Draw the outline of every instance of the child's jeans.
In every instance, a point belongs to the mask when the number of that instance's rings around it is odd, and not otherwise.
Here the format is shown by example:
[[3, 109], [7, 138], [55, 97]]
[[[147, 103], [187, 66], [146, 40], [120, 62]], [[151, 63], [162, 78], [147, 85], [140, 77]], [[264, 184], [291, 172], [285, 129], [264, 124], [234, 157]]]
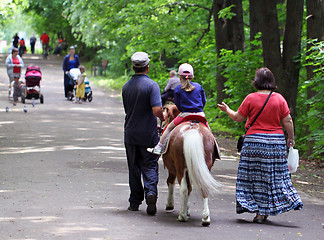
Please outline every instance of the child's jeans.
[[22, 97], [20, 96], [25, 95], [25, 86], [23, 85], [16, 85], [14, 82], [13, 87], [13, 100], [16, 101], [18, 100], [18, 97]]

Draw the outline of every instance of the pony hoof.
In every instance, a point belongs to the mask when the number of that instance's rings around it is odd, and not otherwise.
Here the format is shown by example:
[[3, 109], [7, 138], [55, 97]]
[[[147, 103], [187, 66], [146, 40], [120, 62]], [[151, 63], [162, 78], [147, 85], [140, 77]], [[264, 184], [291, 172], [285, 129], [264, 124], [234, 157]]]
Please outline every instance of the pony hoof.
[[181, 222], [187, 222], [188, 218], [189, 217], [184, 217], [180, 215], [178, 217], [178, 221]]
[[210, 222], [202, 222], [202, 226], [209, 226], [210, 224]]
[[174, 209], [174, 207], [172, 206], [166, 206], [166, 211], [173, 211]]
[[203, 217], [202, 220], [202, 225], [205, 226], [209, 226], [210, 224], [210, 216], [205, 216], [207, 217]]

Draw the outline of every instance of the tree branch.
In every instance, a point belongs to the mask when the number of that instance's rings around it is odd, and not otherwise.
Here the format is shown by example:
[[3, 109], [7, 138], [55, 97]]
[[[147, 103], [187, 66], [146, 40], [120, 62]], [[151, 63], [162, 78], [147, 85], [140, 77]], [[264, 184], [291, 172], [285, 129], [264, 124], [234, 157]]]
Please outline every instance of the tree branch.
[[209, 9], [209, 16], [207, 20], [208, 27], [206, 28], [208, 29], [205, 29], [200, 37], [197, 42], [197, 46], [199, 46], [200, 42], [207, 32], [208, 33], [210, 30], [210, 24], [214, 8], [215, 8], [215, 5], [213, 4], [211, 9]]

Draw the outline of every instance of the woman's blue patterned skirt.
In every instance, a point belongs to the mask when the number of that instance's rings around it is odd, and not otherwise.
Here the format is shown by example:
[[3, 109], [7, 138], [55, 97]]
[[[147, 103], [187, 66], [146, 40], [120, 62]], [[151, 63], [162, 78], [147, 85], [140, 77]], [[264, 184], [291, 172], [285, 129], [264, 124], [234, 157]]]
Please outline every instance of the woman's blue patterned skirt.
[[297, 192], [293, 186], [289, 174], [287, 160], [287, 154], [286, 141], [283, 134], [252, 134], [245, 137], [241, 153], [236, 186], [236, 199], [237, 203], [236, 210], [238, 214], [246, 212], [255, 213], [262, 215], [277, 215], [290, 210], [299, 210], [304, 206]]

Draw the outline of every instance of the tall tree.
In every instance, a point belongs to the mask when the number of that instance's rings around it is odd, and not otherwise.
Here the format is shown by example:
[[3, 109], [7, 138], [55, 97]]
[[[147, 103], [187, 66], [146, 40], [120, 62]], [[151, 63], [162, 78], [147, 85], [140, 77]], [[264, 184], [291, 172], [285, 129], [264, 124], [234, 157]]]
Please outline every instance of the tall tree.
[[[324, 41], [324, 0], [306, 0], [307, 16], [306, 18], [307, 22], [307, 39], [316, 39], [319, 41]], [[307, 79], [312, 79], [314, 75], [313, 70], [314, 72], [314, 67], [313, 65], [309, 65], [306, 69], [307, 69]], [[316, 93], [310, 89], [309, 87], [308, 92], [308, 98], [311, 98]], [[308, 49], [310, 49], [311, 45], [312, 44], [308, 44]]]
[[258, 32], [261, 32], [261, 27], [260, 20], [261, 18], [260, 13], [261, 15], [260, 8], [260, 4], [255, 0], [249, 0], [249, 10], [250, 36], [250, 40], [252, 41]]
[[[244, 45], [244, 38], [243, 17], [242, 0], [227, 0], [229, 1], [221, 0], [214, 0], [212, 8], [213, 12], [215, 31], [216, 46], [218, 58], [220, 55], [221, 49], [225, 49], [237, 51], [238, 50], [242, 50]], [[216, 79], [217, 102], [220, 102], [227, 97], [224, 90], [225, 83], [227, 79], [220, 73], [220, 69], [217, 74]], [[231, 15], [221, 14], [225, 10], [231, 10], [233, 14]]]
[[303, 17], [304, 7], [304, 0], [287, 0], [287, 11], [286, 24], [283, 43], [283, 52], [282, 56], [283, 62], [283, 81], [281, 81], [280, 89], [283, 95], [286, 99], [288, 103], [291, 108], [291, 113], [293, 117], [296, 115], [295, 113], [297, 97], [300, 67], [301, 36], [302, 30]]
[[262, 42], [264, 58], [264, 65], [270, 69], [274, 73], [279, 89], [281, 89], [281, 83], [283, 74], [282, 73], [283, 68], [282, 67], [281, 53], [280, 44], [280, 39], [278, 19], [276, 5], [277, 1], [259, 0], [253, 0], [258, 2], [255, 4], [260, 4], [260, 9], [263, 14], [259, 14], [261, 27], [260, 27], [262, 34]]
[[264, 57], [264, 65], [270, 69], [274, 73], [278, 87], [278, 91], [281, 92], [286, 99], [291, 109], [292, 116], [294, 117], [295, 115], [296, 102], [298, 89], [298, 83], [300, 67], [298, 61], [295, 59], [300, 55], [301, 47], [301, 41], [302, 19], [303, 14], [304, 0], [287, 0], [287, 13], [282, 50], [281, 49], [281, 45], [277, 9], [277, 1], [258, 0], [250, 0], [254, 6], [259, 3], [262, 14], [256, 14], [257, 19], [259, 16], [261, 25], [260, 27], [262, 34], [262, 41]]

